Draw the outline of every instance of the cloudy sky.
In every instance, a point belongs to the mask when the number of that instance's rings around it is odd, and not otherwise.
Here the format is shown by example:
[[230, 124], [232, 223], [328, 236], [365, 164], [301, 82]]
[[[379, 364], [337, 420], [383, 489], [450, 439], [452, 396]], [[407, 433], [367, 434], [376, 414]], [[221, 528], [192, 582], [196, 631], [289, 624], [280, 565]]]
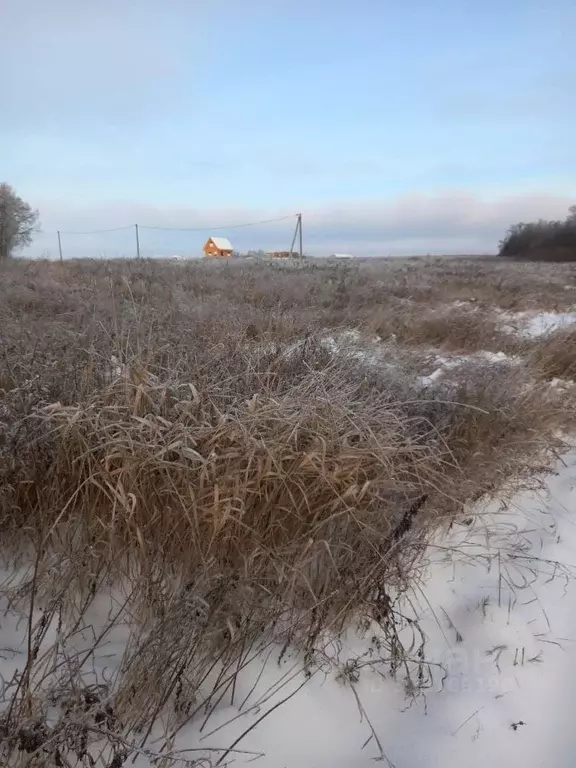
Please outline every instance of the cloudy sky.
[[[54, 230], [83, 231], [128, 225], [202, 227], [258, 221], [303, 211], [307, 251], [345, 250], [365, 254], [492, 252], [508, 223], [521, 219], [562, 215], [576, 199], [576, 66], [572, 38], [576, 23], [576, 4], [571, 0], [315, 0], [39, 0], [0, 0], [3, 44], [0, 48], [0, 176], [40, 209], [44, 232], [38, 239], [35, 252], [56, 250]], [[289, 247], [293, 220], [263, 227], [215, 232], [230, 236], [237, 247]], [[174, 233], [142, 229], [142, 248], [147, 252], [198, 252], [206, 233]], [[104, 253], [131, 251], [133, 231], [93, 236], [62, 236], [68, 254], [94, 249]]]

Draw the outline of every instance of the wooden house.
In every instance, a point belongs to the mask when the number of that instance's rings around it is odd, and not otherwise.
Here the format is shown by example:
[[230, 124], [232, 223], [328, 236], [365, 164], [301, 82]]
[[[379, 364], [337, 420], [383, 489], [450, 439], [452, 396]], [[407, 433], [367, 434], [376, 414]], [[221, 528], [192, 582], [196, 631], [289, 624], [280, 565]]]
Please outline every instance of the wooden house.
[[206, 243], [203, 249], [205, 256], [209, 258], [231, 258], [233, 255], [233, 246], [227, 238], [219, 237], [210, 237]]

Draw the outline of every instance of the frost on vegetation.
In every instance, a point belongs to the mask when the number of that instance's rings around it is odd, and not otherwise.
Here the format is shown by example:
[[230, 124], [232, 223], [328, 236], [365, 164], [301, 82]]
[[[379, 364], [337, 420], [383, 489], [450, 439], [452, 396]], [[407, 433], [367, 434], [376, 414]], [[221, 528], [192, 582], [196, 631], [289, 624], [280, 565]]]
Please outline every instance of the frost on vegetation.
[[[391, 350], [389, 345], [382, 344], [382, 338], [378, 336], [364, 337], [362, 333], [354, 329], [350, 329], [337, 333], [326, 333], [317, 337], [299, 339], [288, 343], [270, 342], [258, 343], [257, 348], [258, 352], [265, 355], [272, 354], [279, 354], [288, 360], [302, 351], [306, 345], [312, 342], [317, 344], [318, 348], [334, 356], [339, 356], [358, 361], [372, 366], [385, 364], [390, 355]], [[245, 349], [250, 350], [254, 349], [254, 345], [247, 343]]]
[[[318, 338], [319, 347], [331, 355], [344, 357], [356, 361], [372, 368], [384, 368], [415, 377], [417, 384], [425, 388], [466, 365], [518, 365], [521, 361], [520, 357], [508, 355], [502, 351], [494, 352], [485, 349], [470, 354], [452, 355], [438, 355], [434, 351], [414, 348], [408, 349], [397, 343], [394, 335], [385, 341], [379, 336], [366, 336], [353, 328], [340, 333], [323, 335]], [[258, 346], [259, 351], [265, 354], [277, 352], [288, 358], [302, 350], [307, 341], [304, 339], [281, 345], [277, 343], [265, 343]], [[434, 365], [432, 373], [419, 376], [418, 367]]]
[[[461, 521], [429, 545], [422, 567], [422, 585], [394, 607], [404, 617], [399, 646], [387, 648], [374, 624], [352, 629], [332, 640], [318, 638], [308, 658], [296, 650], [272, 645], [256, 656], [246, 655], [247, 664], [236, 676], [233, 686], [226, 684], [220, 667], [197, 688], [192, 679], [175, 680], [173, 697], [178, 719], [158, 717], [150, 730], [127, 725], [138, 720], [126, 697], [115, 696], [123, 676], [132, 675], [145, 648], [118, 619], [124, 595], [97, 596], [77, 631], [65, 638], [56, 615], [42, 628], [42, 609], [35, 610], [32, 635], [40, 640], [34, 676], [24, 683], [35, 695], [24, 699], [19, 730], [6, 735], [6, 743], [15, 746], [2, 765], [92, 768], [169, 766], [176, 768], [248, 765], [260, 756], [264, 768], [350, 768], [367, 768], [377, 761], [400, 768], [521, 765], [569, 768], [576, 760], [576, 737], [570, 719], [576, 705], [576, 644], [575, 527], [568, 514], [576, 492], [576, 452], [566, 452], [551, 475], [534, 477], [531, 488], [506, 500], [487, 495], [468, 509]], [[0, 619], [4, 713], [18, 684], [18, 671], [27, 668], [27, 624], [3, 598]], [[151, 653], [167, 653], [167, 639], [183, 650], [190, 639], [176, 643], [166, 623], [167, 637]], [[46, 676], [53, 649], [56, 660], [66, 662], [51, 676]], [[149, 687], [143, 665], [133, 682]], [[46, 762], [30, 761], [33, 754]]]

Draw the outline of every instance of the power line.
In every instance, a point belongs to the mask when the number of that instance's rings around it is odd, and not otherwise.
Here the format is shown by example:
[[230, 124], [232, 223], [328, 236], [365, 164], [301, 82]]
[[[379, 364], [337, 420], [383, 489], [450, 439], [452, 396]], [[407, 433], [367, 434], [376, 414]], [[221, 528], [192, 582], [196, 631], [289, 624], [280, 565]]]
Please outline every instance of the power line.
[[[61, 230], [58, 232], [62, 235], [91, 235], [104, 233], [115, 232], [125, 230], [133, 229], [135, 225], [128, 225], [124, 226], [115, 228], [80, 232], [82, 231], [65, 231]], [[44, 232], [44, 234], [55, 234], [53, 233], [48, 233]]]
[[[197, 232], [246, 228], [284, 221], [295, 218], [299, 214], [293, 214], [285, 216], [254, 222], [226, 225], [221, 225], [197, 227], [176, 227], [137, 225], [133, 224], [112, 228], [88, 231], [69, 231], [59, 230], [59, 235], [94, 235], [128, 230], [132, 229], [136, 226], [140, 229], [163, 231]], [[57, 234], [57, 232], [44, 231], [43, 234]]]
[[187, 228], [169, 227], [155, 226], [139, 225], [140, 229], [168, 231], [198, 232], [205, 231], [224, 230], [244, 228], [279, 222], [294, 218], [298, 215], [296, 214], [255, 222], [229, 225], [225, 225], [207, 226], [195, 228]]

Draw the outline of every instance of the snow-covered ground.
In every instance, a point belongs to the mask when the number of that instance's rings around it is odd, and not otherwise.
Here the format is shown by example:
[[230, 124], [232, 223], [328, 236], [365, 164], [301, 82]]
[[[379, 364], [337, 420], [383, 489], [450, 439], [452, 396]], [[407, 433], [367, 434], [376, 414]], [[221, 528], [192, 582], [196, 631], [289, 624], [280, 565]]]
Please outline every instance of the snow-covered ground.
[[517, 312], [515, 313], [509, 312], [507, 313], [500, 313], [499, 317], [502, 323], [502, 329], [507, 332], [512, 333], [517, 333], [528, 338], [539, 338], [557, 330], [568, 328], [576, 323], [576, 312], [570, 312], [561, 313], [555, 312]]
[[[345, 680], [326, 668], [316, 670], [308, 682], [300, 671], [300, 658], [288, 655], [278, 665], [278, 652], [251, 665], [238, 683], [234, 705], [221, 704], [201, 734], [196, 724], [185, 727], [175, 738], [173, 750], [226, 747], [270, 711], [237, 745], [221, 764], [243, 765], [261, 754], [257, 764], [270, 768], [368, 768], [377, 757], [399, 768], [451, 768], [518, 765], [524, 768], [572, 768], [576, 763], [576, 730], [572, 725], [576, 702], [576, 512], [576, 449], [559, 458], [555, 473], [538, 479], [540, 487], [517, 495], [507, 505], [495, 499], [477, 504], [470, 519], [429, 549], [427, 561], [407, 612], [416, 611], [426, 638], [425, 657], [430, 664], [421, 681], [426, 687], [411, 694], [401, 669], [393, 680], [369, 632], [363, 639], [351, 632], [336, 654], [350, 673]], [[22, 669], [25, 656], [25, 623], [0, 613], [0, 640], [3, 679], [8, 681], [16, 668]], [[108, 637], [94, 669], [110, 676], [123, 651], [126, 630], [120, 629], [116, 637]], [[135, 765], [148, 767], [150, 760], [141, 753]], [[275, 705], [302, 685], [295, 695], [274, 710]], [[183, 751], [181, 757], [199, 757], [201, 753]], [[94, 614], [88, 619], [96, 626], [100, 619]], [[335, 656], [335, 647], [327, 647], [326, 654]], [[103, 622], [109, 608], [101, 604]], [[418, 644], [411, 655], [418, 661]], [[247, 696], [242, 713], [238, 704]]]

